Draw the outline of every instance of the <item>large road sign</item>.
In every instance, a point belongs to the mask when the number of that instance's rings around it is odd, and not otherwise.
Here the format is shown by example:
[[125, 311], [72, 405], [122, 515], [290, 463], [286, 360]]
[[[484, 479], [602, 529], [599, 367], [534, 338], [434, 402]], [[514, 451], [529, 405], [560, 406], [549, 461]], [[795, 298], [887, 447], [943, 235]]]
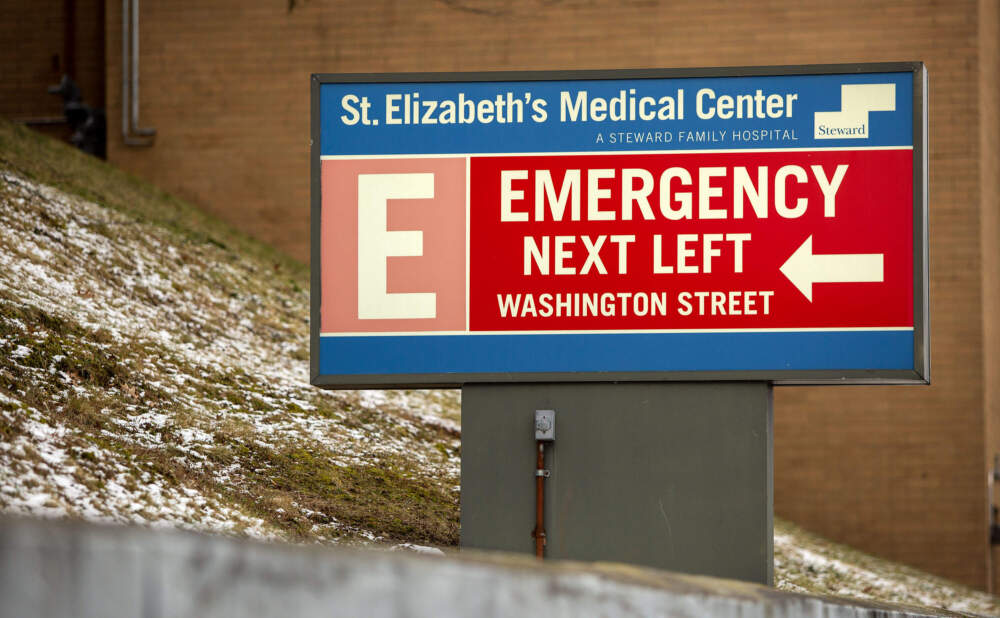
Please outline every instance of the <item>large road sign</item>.
[[469, 382], [669, 380], [766, 380], [781, 383], [928, 382], [926, 71], [921, 63], [726, 69], [448, 74], [315, 75], [312, 92], [312, 382], [323, 387], [458, 385]]

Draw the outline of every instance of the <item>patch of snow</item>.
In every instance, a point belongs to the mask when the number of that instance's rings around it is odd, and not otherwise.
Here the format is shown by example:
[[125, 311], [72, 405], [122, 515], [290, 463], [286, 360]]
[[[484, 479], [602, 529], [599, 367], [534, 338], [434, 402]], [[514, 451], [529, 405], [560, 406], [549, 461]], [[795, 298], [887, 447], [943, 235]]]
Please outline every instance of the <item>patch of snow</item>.
[[392, 546], [391, 551], [397, 551], [401, 550], [428, 555], [438, 555], [442, 556], [446, 554], [441, 549], [433, 547], [419, 545], [411, 543], [403, 543]]

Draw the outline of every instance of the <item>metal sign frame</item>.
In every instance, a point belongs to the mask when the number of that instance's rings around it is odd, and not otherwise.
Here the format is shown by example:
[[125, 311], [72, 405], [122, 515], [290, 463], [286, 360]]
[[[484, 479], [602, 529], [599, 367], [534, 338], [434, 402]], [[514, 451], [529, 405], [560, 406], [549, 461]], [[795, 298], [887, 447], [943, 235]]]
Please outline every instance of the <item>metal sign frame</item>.
[[[418, 387], [457, 387], [470, 383], [706, 381], [764, 381], [776, 384], [930, 384], [930, 347], [928, 277], [928, 78], [923, 62], [880, 63], [746, 67], [665, 69], [421, 73], [313, 74], [311, 80], [311, 274], [310, 379], [314, 386], [338, 389]], [[321, 189], [321, 118], [320, 93], [322, 83], [406, 83], [648, 79], [819, 75], [912, 72], [913, 80], [913, 350], [914, 365], [912, 369], [779, 370], [587, 372], [428, 373], [341, 375], [321, 374], [319, 364], [321, 276], [320, 245]]]

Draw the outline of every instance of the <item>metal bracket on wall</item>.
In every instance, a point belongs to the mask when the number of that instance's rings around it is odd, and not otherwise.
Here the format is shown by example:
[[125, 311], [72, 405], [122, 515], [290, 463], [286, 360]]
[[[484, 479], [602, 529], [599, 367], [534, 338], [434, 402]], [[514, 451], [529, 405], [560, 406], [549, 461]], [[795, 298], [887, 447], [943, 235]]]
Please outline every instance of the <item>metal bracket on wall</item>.
[[156, 133], [156, 128], [144, 128], [139, 126], [139, 0], [122, 0], [122, 132], [124, 143], [130, 146], [152, 146]]

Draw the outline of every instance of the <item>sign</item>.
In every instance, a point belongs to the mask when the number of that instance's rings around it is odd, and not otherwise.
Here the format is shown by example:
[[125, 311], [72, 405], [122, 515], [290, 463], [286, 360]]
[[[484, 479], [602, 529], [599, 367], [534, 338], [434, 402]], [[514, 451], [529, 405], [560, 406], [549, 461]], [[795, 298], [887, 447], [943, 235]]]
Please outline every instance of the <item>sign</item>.
[[672, 380], [764, 380], [782, 383], [927, 383], [928, 374], [926, 180], [926, 73], [921, 63], [846, 66], [542, 73], [315, 75], [312, 93], [312, 381], [330, 387], [458, 385], [469, 382]]

